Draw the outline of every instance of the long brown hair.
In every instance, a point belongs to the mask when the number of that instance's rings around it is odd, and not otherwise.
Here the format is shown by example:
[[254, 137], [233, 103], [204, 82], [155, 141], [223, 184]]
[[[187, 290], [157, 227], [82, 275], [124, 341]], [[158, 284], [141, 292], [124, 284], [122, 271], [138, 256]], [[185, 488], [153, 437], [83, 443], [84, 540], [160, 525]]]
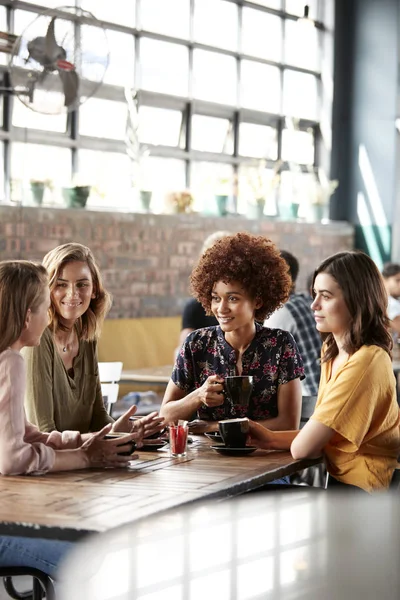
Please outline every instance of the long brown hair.
[[[101, 274], [91, 251], [88, 247], [78, 243], [67, 243], [57, 247], [48, 253], [47, 253], [43, 260], [43, 264], [46, 268], [49, 275], [50, 292], [54, 289], [61, 270], [67, 263], [77, 261], [86, 263], [90, 270], [93, 283], [93, 290], [95, 297], [91, 299], [89, 307], [79, 320], [78, 326], [78, 330], [80, 338], [88, 341], [98, 339], [105, 318], [111, 306], [111, 296], [103, 285]], [[66, 330], [62, 324], [56, 311], [53, 301], [51, 299], [50, 316], [50, 326], [55, 333], [58, 329]]]
[[[349, 329], [345, 336], [344, 350], [351, 355], [364, 345], [375, 345], [381, 347], [390, 355], [393, 344], [389, 329], [389, 319], [387, 315], [387, 306], [388, 300], [382, 276], [372, 259], [362, 251], [350, 251], [338, 253], [324, 260], [314, 273], [312, 285], [313, 290], [316, 276], [321, 273], [326, 273], [333, 277], [341, 288], [346, 305], [351, 317], [351, 321]], [[321, 335], [325, 343], [323, 362], [331, 360], [338, 354], [338, 349], [332, 333], [326, 333]]]
[[27, 261], [18, 260], [14, 261], [0, 261], [0, 353], [18, 340], [23, 332], [27, 315], [29, 308], [34, 313], [39, 307], [44, 298], [44, 292], [48, 283], [47, 273], [44, 266]]

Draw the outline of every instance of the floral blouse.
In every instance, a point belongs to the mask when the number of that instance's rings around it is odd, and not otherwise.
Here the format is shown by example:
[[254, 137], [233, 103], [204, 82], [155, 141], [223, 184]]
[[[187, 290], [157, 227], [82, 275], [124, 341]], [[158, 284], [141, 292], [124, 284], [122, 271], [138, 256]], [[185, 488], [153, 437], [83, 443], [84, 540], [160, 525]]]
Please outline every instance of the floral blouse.
[[[256, 335], [242, 356], [242, 375], [253, 375], [253, 388], [248, 407], [235, 406], [235, 414], [230, 413], [230, 407], [226, 398], [224, 405], [211, 408], [202, 405], [198, 411], [198, 418], [208, 420], [220, 420], [229, 416], [242, 417], [246, 416], [255, 420], [262, 420], [276, 417], [278, 413], [277, 394], [279, 386], [299, 377], [304, 380], [304, 372], [302, 360], [293, 337], [288, 331], [266, 328], [256, 322]], [[177, 357], [171, 379], [177, 386], [188, 394], [202, 385], [210, 375], [232, 376], [237, 375], [235, 350], [226, 342], [224, 334], [218, 325], [194, 331], [187, 337]]]

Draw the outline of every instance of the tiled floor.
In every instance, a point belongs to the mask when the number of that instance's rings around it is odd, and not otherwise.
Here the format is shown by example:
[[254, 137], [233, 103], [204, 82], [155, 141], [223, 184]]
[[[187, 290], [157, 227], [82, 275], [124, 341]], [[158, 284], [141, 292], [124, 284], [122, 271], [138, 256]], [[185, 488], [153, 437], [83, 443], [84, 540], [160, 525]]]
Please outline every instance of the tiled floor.
[[[24, 591], [30, 589], [32, 589], [31, 583], [32, 579], [29, 577], [24, 577], [26, 576], [22, 577], [15, 578], [15, 586], [18, 591]], [[2, 580], [0, 582], [0, 600], [10, 600], [10, 597], [5, 590], [4, 587]]]

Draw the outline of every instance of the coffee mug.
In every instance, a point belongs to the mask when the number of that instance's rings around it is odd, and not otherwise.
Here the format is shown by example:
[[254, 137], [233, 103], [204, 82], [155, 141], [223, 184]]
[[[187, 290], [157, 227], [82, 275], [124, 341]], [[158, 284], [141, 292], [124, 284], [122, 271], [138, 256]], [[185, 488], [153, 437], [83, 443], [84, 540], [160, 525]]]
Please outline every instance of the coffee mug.
[[219, 430], [226, 447], [237, 448], [242, 448], [246, 446], [246, 442], [249, 431], [249, 420], [246, 418], [238, 418], [236, 419], [228, 419], [223, 421], [219, 421]]
[[[119, 455], [124, 456], [130, 456], [134, 452], [136, 448], [136, 444], [134, 440], [129, 440], [131, 441], [125, 442], [120, 445], [130, 445], [130, 451], [126, 452], [118, 452]], [[104, 439], [117, 439], [123, 436], [125, 436], [128, 434], [121, 432], [114, 432], [105, 435]]]
[[253, 376], [228, 376], [224, 378], [224, 389], [226, 397], [231, 409], [231, 416], [235, 416], [235, 407], [248, 407], [253, 385]]

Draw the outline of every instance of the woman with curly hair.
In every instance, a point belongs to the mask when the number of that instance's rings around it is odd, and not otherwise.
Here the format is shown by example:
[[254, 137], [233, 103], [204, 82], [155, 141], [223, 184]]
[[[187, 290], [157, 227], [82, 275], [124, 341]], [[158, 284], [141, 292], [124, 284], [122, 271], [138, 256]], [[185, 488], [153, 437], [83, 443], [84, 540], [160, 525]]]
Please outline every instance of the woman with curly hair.
[[314, 413], [301, 431], [270, 431], [251, 421], [250, 426], [252, 440], [262, 448], [273, 449], [290, 449], [295, 459], [316, 457], [324, 454], [329, 475], [328, 486], [343, 487], [350, 486], [370, 492], [388, 488], [400, 450], [399, 409], [396, 398], [395, 382], [390, 355], [392, 344], [387, 313], [387, 296], [382, 278], [372, 259], [362, 252], [342, 252], [328, 258], [316, 269], [313, 280], [313, 310], [317, 328], [324, 340], [321, 378], [317, 403]]
[[192, 294], [199, 300], [208, 314], [214, 314], [218, 322], [217, 326], [196, 330], [187, 337], [177, 357], [174, 369], [163, 400], [161, 414], [168, 422], [189, 418], [196, 412], [199, 419], [208, 422], [201, 424], [197, 431], [212, 431], [218, 429], [218, 420], [226, 418], [227, 404], [222, 393], [225, 376], [253, 375], [253, 388], [248, 407], [237, 411], [237, 416], [248, 416], [271, 429], [292, 429], [298, 427], [301, 407], [301, 393], [300, 378], [304, 377], [302, 362], [293, 337], [283, 330], [263, 328], [261, 322], [287, 300], [291, 286], [287, 265], [272, 242], [266, 238], [245, 233], [239, 233], [220, 239], [203, 254], [191, 275]]
[[[109, 423], [113, 423], [113, 431], [130, 431], [135, 425], [129, 418], [136, 412], [134, 407], [115, 422], [108, 414], [104, 406], [99, 377], [97, 354], [97, 342], [104, 319], [111, 306], [111, 297], [103, 285], [100, 272], [90, 249], [78, 243], [66, 243], [50, 251], [43, 259], [43, 264], [49, 274], [50, 296], [50, 322], [44, 333], [38, 346], [23, 349], [27, 372], [27, 385], [25, 403], [28, 419], [43, 432], [76, 430], [84, 434], [97, 431]], [[146, 436], [156, 431], [161, 420], [153, 413], [141, 423], [146, 426]]]

